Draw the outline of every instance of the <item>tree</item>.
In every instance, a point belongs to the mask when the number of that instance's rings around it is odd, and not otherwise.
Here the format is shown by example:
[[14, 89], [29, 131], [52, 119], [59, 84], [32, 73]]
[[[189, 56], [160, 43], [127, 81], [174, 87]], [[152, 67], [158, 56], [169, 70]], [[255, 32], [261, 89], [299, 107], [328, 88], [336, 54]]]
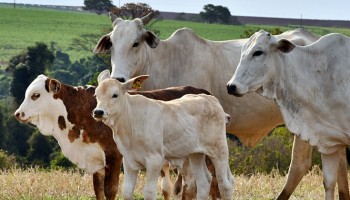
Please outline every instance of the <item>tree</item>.
[[114, 7], [111, 11], [115, 15], [124, 19], [131, 19], [140, 18], [152, 12], [156, 15], [153, 16], [157, 16], [159, 13], [159, 11], [153, 10], [148, 4], [144, 3], [136, 3], [138, 4], [132, 3], [127, 3], [125, 4], [119, 8], [118, 7]]
[[82, 8], [85, 10], [93, 11], [100, 15], [101, 14], [104, 12], [108, 12], [114, 5], [113, 5], [111, 0], [84, 0], [84, 5], [86, 5]]
[[207, 22], [210, 23], [218, 23], [229, 24], [231, 21], [231, 14], [228, 8], [227, 7], [219, 6], [215, 6], [212, 4], [206, 4], [208, 5], [204, 5], [203, 10], [205, 11], [201, 11], [200, 14], [201, 18]]
[[28, 86], [39, 74], [43, 74], [48, 67], [53, 63], [55, 57], [51, 51], [49, 51], [47, 45], [43, 43], [36, 43], [36, 45], [32, 47], [28, 47], [26, 52], [23, 53], [12, 58], [9, 65], [7, 69], [12, 72], [13, 78], [10, 84], [10, 91], [12, 95], [15, 99], [15, 103], [18, 105], [23, 101], [24, 97], [25, 91]]

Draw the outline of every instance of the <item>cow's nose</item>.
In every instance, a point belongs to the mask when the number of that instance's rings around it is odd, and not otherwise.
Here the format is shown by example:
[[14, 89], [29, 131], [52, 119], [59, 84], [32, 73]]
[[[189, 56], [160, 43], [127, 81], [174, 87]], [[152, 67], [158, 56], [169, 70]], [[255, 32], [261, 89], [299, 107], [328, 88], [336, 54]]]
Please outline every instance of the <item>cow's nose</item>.
[[24, 112], [15, 112], [15, 114], [14, 114], [17, 119], [19, 119], [19, 117], [24, 117], [25, 116]]
[[94, 110], [93, 115], [94, 118], [102, 118], [103, 114], [104, 116], [104, 111], [102, 110]]
[[243, 96], [243, 95], [238, 93], [237, 88], [238, 87], [234, 84], [227, 84], [227, 90], [228, 94], [233, 95], [239, 97]]

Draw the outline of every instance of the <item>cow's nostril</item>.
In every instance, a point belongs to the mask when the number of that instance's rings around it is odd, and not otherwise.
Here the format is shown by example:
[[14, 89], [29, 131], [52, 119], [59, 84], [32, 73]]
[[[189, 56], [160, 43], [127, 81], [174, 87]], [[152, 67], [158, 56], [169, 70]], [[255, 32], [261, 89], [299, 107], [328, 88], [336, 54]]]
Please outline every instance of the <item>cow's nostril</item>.
[[227, 87], [227, 92], [230, 94], [235, 94], [236, 92], [236, 88], [237, 90], [236, 85], [232, 84], [228, 84]]
[[16, 112], [15, 115], [16, 118], [23, 117], [25, 116], [24, 112]]
[[101, 118], [103, 116], [104, 112], [103, 110], [94, 110], [93, 115], [95, 118]]
[[15, 112], [15, 116], [17, 119], [20, 115], [20, 113], [18, 111], [16, 114]]

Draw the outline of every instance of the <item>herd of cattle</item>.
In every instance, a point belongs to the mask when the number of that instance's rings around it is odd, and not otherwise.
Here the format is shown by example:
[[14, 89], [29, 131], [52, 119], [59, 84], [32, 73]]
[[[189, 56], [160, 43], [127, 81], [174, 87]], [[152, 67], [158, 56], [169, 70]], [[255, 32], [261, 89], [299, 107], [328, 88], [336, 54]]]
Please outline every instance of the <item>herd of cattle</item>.
[[[316, 146], [321, 154], [325, 193], [325, 199], [334, 199], [335, 187], [338, 182], [339, 199], [350, 199], [347, 176], [347, 166], [344, 149], [350, 144], [350, 86], [350, 38], [339, 34], [331, 34], [321, 37], [299, 28], [275, 36], [261, 30], [248, 39], [221, 41], [211, 41], [198, 37], [192, 30], [185, 28], [177, 30], [166, 40], [162, 40], [143, 27], [153, 18], [151, 14], [140, 19], [124, 20], [111, 15], [113, 31], [102, 37], [94, 49], [95, 53], [111, 52], [112, 71], [106, 70], [100, 73], [97, 87], [70, 86], [41, 74], [27, 88], [24, 101], [14, 114], [20, 122], [29, 122], [37, 126], [43, 135], [52, 135], [58, 142], [64, 155], [79, 167], [92, 174], [96, 199], [115, 199], [119, 185], [119, 176], [122, 162], [124, 171], [123, 199], [132, 199], [138, 173], [142, 169], [146, 169], [145, 199], [156, 199], [158, 178], [161, 173], [163, 199], [199, 199], [218, 198], [230, 200], [233, 195], [233, 180], [229, 165], [229, 153], [225, 133], [235, 134], [246, 146], [254, 146], [276, 126], [283, 124], [295, 135], [291, 163], [286, 184], [277, 199], [288, 199], [311, 165], [312, 146]], [[170, 167], [177, 167], [178, 179], [172, 184], [169, 173]]]

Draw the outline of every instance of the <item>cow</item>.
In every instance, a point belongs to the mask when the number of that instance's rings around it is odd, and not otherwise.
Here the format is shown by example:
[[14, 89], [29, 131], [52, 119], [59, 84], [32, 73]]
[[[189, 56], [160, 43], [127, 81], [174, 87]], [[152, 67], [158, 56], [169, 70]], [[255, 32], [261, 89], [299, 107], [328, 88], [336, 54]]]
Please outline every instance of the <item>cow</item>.
[[[140, 19], [128, 20], [123, 20], [110, 14], [114, 30], [101, 38], [94, 49], [94, 53], [102, 53], [111, 52], [112, 72], [111, 76], [122, 81], [143, 74], [149, 74], [158, 78], [148, 80], [143, 86], [144, 91], [182, 85], [190, 85], [205, 89], [218, 98], [225, 111], [236, 121], [228, 125], [227, 131], [235, 135], [247, 146], [253, 147], [275, 127], [284, 123], [281, 113], [273, 101], [262, 97], [254, 93], [250, 93], [241, 98], [235, 98], [227, 94], [226, 84], [239, 62], [241, 48], [248, 39], [243, 39], [224, 41], [210, 41], [197, 36], [191, 29], [183, 28], [176, 31], [166, 40], [161, 40], [155, 35], [144, 27], [150, 20], [152, 13]], [[312, 146], [296, 137], [294, 138], [292, 158], [287, 181], [279, 196], [279, 200], [288, 198], [311, 166], [311, 160]], [[289, 39], [299, 45], [308, 45], [320, 38], [304, 29], [296, 29], [281, 34], [275, 37]], [[343, 156], [341, 160], [338, 182], [339, 194], [350, 198], [346, 174], [347, 164]]]
[[156, 100], [147, 98], [141, 95], [130, 95], [126, 92], [132, 89], [134, 84], [144, 81], [149, 76], [143, 75], [128, 80], [124, 84], [113, 78], [98, 78], [99, 84], [95, 92], [97, 105], [93, 113], [95, 119], [102, 121], [112, 128], [115, 141], [124, 158], [124, 165], [125, 175], [123, 191], [123, 199], [131, 199], [139, 170], [145, 168], [147, 179], [144, 191], [144, 199], [156, 199], [157, 175], [163, 162], [167, 160], [174, 166], [182, 168], [184, 158], [189, 158], [191, 171], [197, 186], [197, 199], [208, 199], [211, 178], [206, 172], [205, 155], [209, 156], [214, 166], [222, 199], [232, 199], [233, 181], [228, 161], [229, 154], [226, 139], [226, 125], [228, 117], [217, 99], [213, 96], [205, 94], [187, 94], [178, 99], [167, 101]]
[[306, 46], [299, 46], [286, 39], [280, 39], [262, 30], [255, 33], [242, 48], [241, 57], [238, 67], [227, 85], [228, 92], [233, 95], [240, 96], [251, 92], [255, 92], [276, 102], [283, 116], [287, 128], [299, 138], [317, 147], [322, 157], [322, 168], [324, 179], [325, 199], [334, 199], [334, 193], [340, 157], [343, 153], [346, 146], [350, 145], [350, 108], [348, 104], [350, 100], [350, 38], [336, 33], [325, 35], [314, 43]]
[[25, 123], [29, 122], [37, 127], [42, 134], [48, 136], [53, 136], [57, 141], [64, 155], [79, 168], [84, 170], [89, 173], [93, 174], [93, 183], [96, 199], [101, 200], [105, 198], [110, 200], [115, 198], [118, 191], [120, 169], [122, 162], [122, 156], [113, 140], [112, 130], [107, 126], [101, 122], [96, 122], [90, 114], [96, 105], [96, 100], [93, 96], [95, 91], [95, 87], [74, 87], [63, 84], [56, 80], [40, 74], [26, 89], [25, 98], [21, 105], [15, 112], [15, 117], [21, 122]]

